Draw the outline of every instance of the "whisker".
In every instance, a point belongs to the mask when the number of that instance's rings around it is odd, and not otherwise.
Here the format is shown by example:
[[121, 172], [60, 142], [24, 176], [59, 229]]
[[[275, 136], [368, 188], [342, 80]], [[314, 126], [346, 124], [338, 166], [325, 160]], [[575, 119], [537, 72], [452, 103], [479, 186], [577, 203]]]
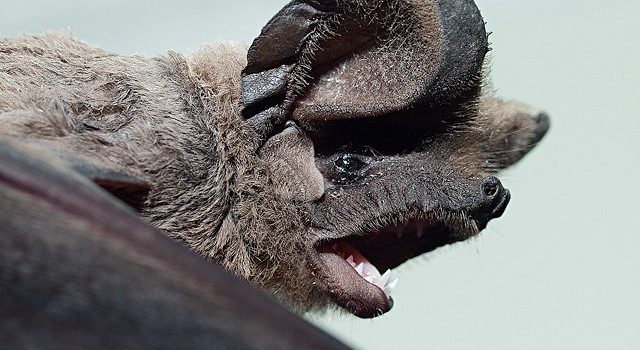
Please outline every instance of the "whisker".
[[489, 154], [502, 154], [506, 153], [517, 152], [528, 151], [535, 147], [538, 143], [538, 142], [531, 144], [524, 147], [516, 148], [508, 150], [497, 151], [493, 151], [487, 153]]
[[[486, 141], [481, 144], [484, 145], [491, 145], [496, 139], [496, 135], [500, 135], [500, 139], [503, 139], [510, 136], [520, 133], [524, 132], [536, 126], [534, 125], [529, 125], [519, 129], [503, 134], [496, 133], [495, 131], [491, 131], [490, 135], [488, 136]], [[536, 145], [532, 145], [532, 147], [534, 146]]]
[[529, 125], [517, 130], [504, 134], [505, 138], [507, 136], [509, 136], [525, 131], [534, 127], [536, 126], [532, 124], [533, 125]]

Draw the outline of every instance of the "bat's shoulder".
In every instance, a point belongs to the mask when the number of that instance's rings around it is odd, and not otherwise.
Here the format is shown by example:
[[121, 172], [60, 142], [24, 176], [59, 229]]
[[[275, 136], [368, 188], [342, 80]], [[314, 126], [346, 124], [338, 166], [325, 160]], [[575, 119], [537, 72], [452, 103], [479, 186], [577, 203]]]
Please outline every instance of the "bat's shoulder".
[[[54, 100], [56, 104], [63, 105], [69, 112], [86, 120], [108, 120], [110, 116], [134, 115], [143, 113], [163, 99], [170, 103], [179, 99], [184, 81], [179, 75], [187, 75], [187, 68], [182, 68], [178, 57], [150, 58], [137, 55], [130, 56], [113, 53], [87, 44], [69, 35], [53, 33], [0, 40], [0, 111], [27, 109], [33, 107], [46, 111]], [[103, 123], [106, 128], [110, 124], [122, 124], [123, 120]]]
[[90, 45], [76, 38], [69, 33], [51, 32], [44, 33], [31, 35], [24, 35], [16, 37], [4, 37], [0, 38], [0, 59], [4, 62], [11, 61], [11, 59], [20, 58], [31, 57], [35, 58], [39, 57], [44, 58], [57, 55], [60, 60], [72, 54], [85, 56], [86, 55], [101, 56], [111, 54], [106, 51]]

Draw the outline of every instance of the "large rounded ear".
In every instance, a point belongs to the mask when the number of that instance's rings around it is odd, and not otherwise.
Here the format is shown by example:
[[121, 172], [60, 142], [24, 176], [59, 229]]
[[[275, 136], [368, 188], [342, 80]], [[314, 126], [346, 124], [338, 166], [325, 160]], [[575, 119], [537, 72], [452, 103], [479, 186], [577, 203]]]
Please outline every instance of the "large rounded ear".
[[483, 164], [489, 171], [496, 172], [515, 164], [534, 148], [543, 138], [550, 128], [550, 119], [547, 113], [536, 108], [514, 101], [505, 101], [491, 96], [480, 99], [478, 115], [475, 121], [480, 126], [475, 130], [481, 130], [485, 134], [480, 137], [471, 137], [470, 139], [477, 140], [477, 144], [468, 146], [484, 150], [486, 158]]
[[476, 94], [481, 80], [480, 73], [487, 48], [487, 38], [482, 18], [473, 0], [294, 0], [287, 5], [268, 23], [249, 49], [247, 66], [243, 72], [242, 83], [244, 114], [254, 124], [265, 125], [268, 130], [275, 124], [280, 124], [288, 117], [301, 121], [316, 121], [377, 116], [420, 106], [435, 108], [455, 103], [471, 94]]

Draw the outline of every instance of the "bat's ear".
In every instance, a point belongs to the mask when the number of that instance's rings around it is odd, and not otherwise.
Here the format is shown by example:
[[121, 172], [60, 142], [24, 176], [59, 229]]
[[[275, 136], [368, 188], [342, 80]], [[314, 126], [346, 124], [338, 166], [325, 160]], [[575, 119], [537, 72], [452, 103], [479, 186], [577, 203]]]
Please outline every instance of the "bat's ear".
[[480, 102], [478, 121], [483, 124], [481, 128], [486, 134], [481, 143], [488, 155], [488, 163], [491, 169], [496, 171], [501, 170], [512, 165], [521, 159], [540, 142], [547, 132], [550, 126], [550, 121], [548, 115], [542, 111], [519, 102], [502, 100], [497, 98], [486, 98]]
[[314, 147], [312, 141], [292, 122], [288, 122], [284, 130], [270, 138], [260, 150], [260, 155], [272, 176], [275, 185], [288, 200], [296, 202], [310, 202], [320, 199], [324, 193], [324, 178], [316, 166]]
[[421, 105], [433, 108], [458, 102], [477, 90], [481, 80], [480, 72], [487, 49], [487, 38], [482, 17], [472, 0], [437, 1], [433, 0], [297, 0], [289, 3], [268, 23], [249, 49], [247, 66], [242, 74], [243, 113], [252, 123], [270, 130], [289, 117], [301, 121], [314, 121], [366, 117], [396, 112]]

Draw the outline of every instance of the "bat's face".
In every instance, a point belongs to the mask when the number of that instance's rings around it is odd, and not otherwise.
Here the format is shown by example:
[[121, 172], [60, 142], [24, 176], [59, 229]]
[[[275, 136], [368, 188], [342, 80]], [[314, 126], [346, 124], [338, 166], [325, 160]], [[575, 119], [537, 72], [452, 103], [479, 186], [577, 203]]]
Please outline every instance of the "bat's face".
[[347, 120], [290, 126], [267, 142], [264, 152], [272, 159], [271, 174], [279, 179], [275, 182], [288, 183], [286, 195], [289, 199], [302, 204], [305, 227], [295, 234], [299, 239], [289, 253], [306, 267], [294, 278], [314, 281], [306, 287], [316, 289], [337, 304], [360, 317], [374, 317], [392, 309], [392, 290], [397, 282], [393, 269], [410, 259], [445, 245], [470, 238], [484, 229], [489, 221], [503, 215], [510, 198], [510, 193], [493, 174], [518, 160], [543, 137], [548, 128], [548, 117], [521, 105], [490, 100], [480, 105], [482, 115], [465, 125], [423, 123], [409, 117]]
[[[359, 317], [374, 317], [392, 309], [392, 290], [397, 281], [392, 269], [412, 258], [448, 244], [468, 239], [484, 229], [489, 221], [503, 215], [511, 195], [493, 174], [522, 158], [546, 133], [549, 123], [545, 114], [522, 105], [483, 96], [481, 85], [487, 41], [483, 20], [472, 1], [416, 1], [391, 1], [382, 6], [358, 1], [335, 4], [293, 2], [271, 21], [249, 51], [249, 64], [244, 72], [243, 89], [246, 117], [267, 140], [261, 151], [275, 183], [286, 184], [283, 196], [301, 206], [297, 239], [284, 263], [294, 261], [304, 268], [288, 268], [292, 280], [311, 280], [307, 285], [283, 282], [273, 288], [306, 308], [322, 301], [302, 300], [295, 295], [323, 295]], [[311, 292], [301, 292], [295, 288], [307, 288]]]

